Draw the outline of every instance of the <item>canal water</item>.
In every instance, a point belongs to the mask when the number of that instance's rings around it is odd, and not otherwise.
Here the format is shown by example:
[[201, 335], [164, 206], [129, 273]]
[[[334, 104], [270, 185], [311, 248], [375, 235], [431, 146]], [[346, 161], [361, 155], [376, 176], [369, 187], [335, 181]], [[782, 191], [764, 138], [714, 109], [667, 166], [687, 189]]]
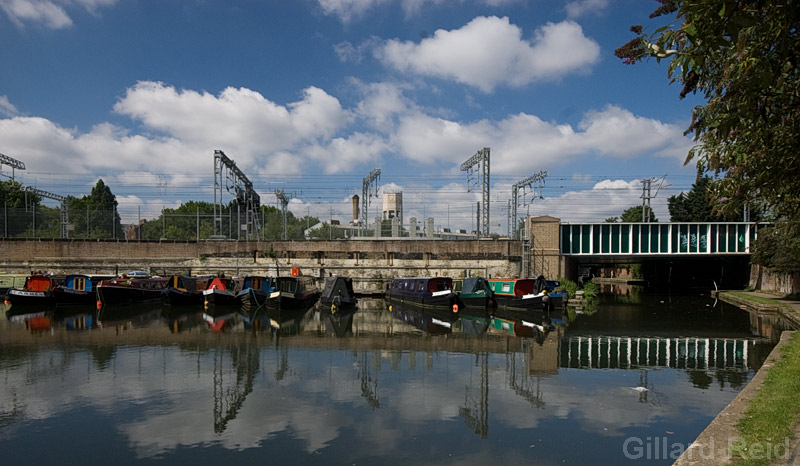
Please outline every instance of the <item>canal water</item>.
[[625, 286], [610, 288], [589, 309], [571, 309], [544, 330], [478, 317], [444, 318], [401, 309], [389, 309], [382, 299], [362, 299], [356, 312], [333, 315], [320, 308], [250, 320], [232, 316], [216, 333], [198, 310], [136, 309], [117, 315], [47, 313], [51, 324], [3, 320], [0, 324], [0, 444], [3, 464], [163, 465], [247, 464], [436, 465], [528, 464], [670, 464], [751, 379], [779, 337], [778, 325], [716, 301], [701, 290], [672, 294]]

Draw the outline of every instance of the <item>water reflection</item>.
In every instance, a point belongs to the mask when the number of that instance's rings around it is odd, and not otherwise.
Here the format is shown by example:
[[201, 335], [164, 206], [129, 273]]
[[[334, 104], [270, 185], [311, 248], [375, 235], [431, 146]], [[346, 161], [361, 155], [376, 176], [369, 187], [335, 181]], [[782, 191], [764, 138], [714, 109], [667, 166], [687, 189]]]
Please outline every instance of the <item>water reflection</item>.
[[[0, 322], [0, 445], [10, 463], [57, 464], [67, 457], [99, 464], [130, 456], [132, 463], [167, 459], [170, 464], [216, 463], [261, 464], [267, 452], [272, 461], [289, 461], [293, 464], [409, 464], [525, 462], [587, 464], [624, 462], [622, 443], [627, 436], [659, 436], [671, 431], [675, 442], [689, 443], [750, 379], [772, 346], [768, 340], [751, 334], [752, 317], [737, 308], [708, 308], [706, 299], [643, 295], [640, 305], [605, 297], [593, 316], [579, 315], [546, 326], [498, 316], [457, 316], [387, 307], [383, 300], [361, 300], [356, 311], [337, 313], [318, 306], [300, 310], [256, 309], [246, 312], [209, 312], [195, 309], [147, 308], [100, 313], [50, 314], [49, 330], [36, 332], [22, 322]], [[567, 437], [576, 448], [562, 448]], [[35, 448], [49, 443], [54, 449]]]

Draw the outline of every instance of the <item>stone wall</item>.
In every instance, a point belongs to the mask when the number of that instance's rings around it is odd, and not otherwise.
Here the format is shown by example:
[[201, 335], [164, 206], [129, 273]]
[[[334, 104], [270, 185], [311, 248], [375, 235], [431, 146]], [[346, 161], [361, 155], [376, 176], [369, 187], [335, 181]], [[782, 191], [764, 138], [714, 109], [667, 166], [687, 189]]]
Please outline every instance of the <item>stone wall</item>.
[[541, 274], [548, 278], [554, 279], [560, 277], [567, 276], [566, 265], [560, 253], [560, 219], [547, 216], [529, 217], [529, 224], [531, 251], [531, 276], [535, 277]]

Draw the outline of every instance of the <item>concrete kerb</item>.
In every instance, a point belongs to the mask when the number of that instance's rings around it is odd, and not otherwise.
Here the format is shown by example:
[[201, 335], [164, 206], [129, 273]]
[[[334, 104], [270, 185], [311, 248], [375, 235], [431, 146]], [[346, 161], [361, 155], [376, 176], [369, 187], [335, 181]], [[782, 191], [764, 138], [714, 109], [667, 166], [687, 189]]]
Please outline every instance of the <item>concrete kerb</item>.
[[[675, 462], [674, 466], [692, 466], [696, 465], [715, 466], [734, 464], [734, 460], [730, 452], [731, 446], [735, 446], [740, 434], [736, 426], [743, 416], [749, 405], [749, 401], [755, 396], [761, 387], [768, 372], [778, 359], [784, 346], [795, 332], [791, 331], [784, 331], [779, 342], [773, 349], [763, 365], [748, 384], [716, 417], [700, 434], [697, 438]], [[793, 453], [789, 454], [788, 463], [784, 460], [776, 464], [784, 464], [800, 466], [799, 443], [800, 425], [795, 427], [796, 437], [790, 449]]]

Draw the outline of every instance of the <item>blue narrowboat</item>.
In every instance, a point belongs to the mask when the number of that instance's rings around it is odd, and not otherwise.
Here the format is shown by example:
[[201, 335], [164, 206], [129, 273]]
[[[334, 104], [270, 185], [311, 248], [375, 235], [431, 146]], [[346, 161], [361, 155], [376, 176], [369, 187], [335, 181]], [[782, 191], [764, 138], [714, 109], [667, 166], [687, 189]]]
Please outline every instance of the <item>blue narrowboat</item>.
[[454, 313], [458, 313], [461, 307], [458, 302], [458, 296], [453, 287], [452, 279], [448, 277], [407, 277], [392, 279], [386, 292], [386, 297], [390, 304], [397, 303], [420, 307], [424, 309], [449, 309]]

